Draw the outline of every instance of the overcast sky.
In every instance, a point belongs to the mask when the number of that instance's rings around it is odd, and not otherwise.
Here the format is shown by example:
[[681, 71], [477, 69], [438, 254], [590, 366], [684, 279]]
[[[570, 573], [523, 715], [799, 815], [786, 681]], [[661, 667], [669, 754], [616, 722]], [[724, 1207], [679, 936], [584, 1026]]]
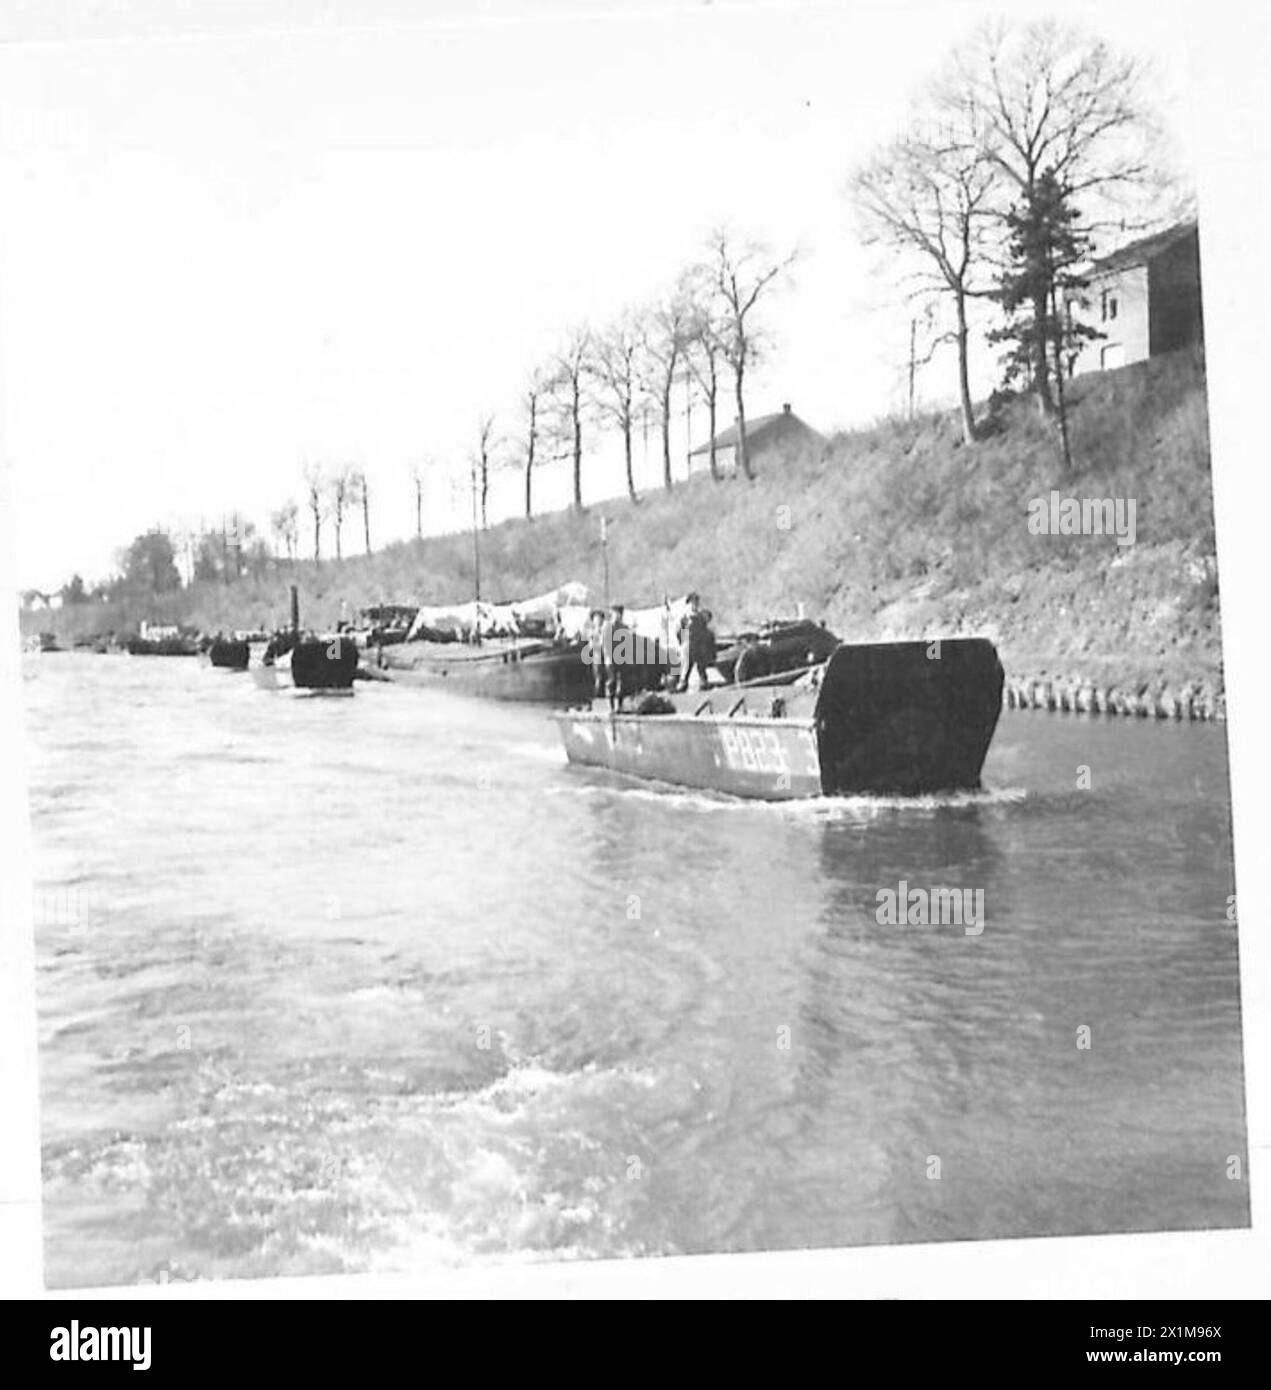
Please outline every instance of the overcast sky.
[[[792, 285], [770, 308], [777, 349], [747, 394], [755, 415], [787, 402], [823, 432], [881, 415], [898, 404], [907, 317], [856, 240], [843, 183], [851, 167], [901, 124], [910, 93], [992, 6], [949, 0], [926, 4], [488, 4], [331, 3], [305, 28], [300, 5], [240, 2], [162, 7], [84, 1], [61, 26], [29, 4], [5, 12], [5, 32], [44, 35], [0, 50], [0, 403], [17, 529], [16, 581], [56, 588], [76, 570], [97, 579], [134, 534], [152, 524], [194, 524], [237, 508], [264, 526], [270, 510], [299, 490], [303, 461], [360, 463], [370, 475], [377, 542], [413, 531], [411, 462], [434, 459], [427, 504], [434, 523], [455, 524], [460, 504], [453, 487], [483, 411], [494, 410], [509, 433], [526, 376], [580, 318], [597, 323], [659, 290], [696, 252], [714, 224], [802, 254]], [[1155, 64], [1154, 91], [1187, 168], [1186, 48], [1180, 14], [1158, 2], [1063, 6], [1064, 12]], [[583, 476], [587, 501], [622, 491], [620, 466], [611, 448]], [[536, 485], [544, 507], [567, 500], [567, 468], [544, 468]], [[517, 511], [520, 482], [511, 475], [495, 484], [494, 515]], [[922, 383], [927, 398], [947, 396], [953, 364], [937, 360]], [[654, 486], [661, 468], [652, 439], [647, 471], [638, 445], [639, 481]], [[1012, 3], [1010, 13], [1048, 13], [1048, 7]]]

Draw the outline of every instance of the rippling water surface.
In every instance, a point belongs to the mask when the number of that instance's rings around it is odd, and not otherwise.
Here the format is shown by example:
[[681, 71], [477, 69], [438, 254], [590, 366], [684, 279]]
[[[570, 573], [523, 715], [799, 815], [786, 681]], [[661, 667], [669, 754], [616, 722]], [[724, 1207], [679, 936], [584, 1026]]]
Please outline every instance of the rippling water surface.
[[[64, 655], [31, 659], [24, 670], [36, 871], [47, 1278], [53, 1285], [418, 1267], [444, 1260], [635, 1255], [1247, 1224], [1243, 1114], [1236, 930], [1225, 915], [1232, 879], [1225, 741], [1222, 729], [1006, 713], [978, 795], [907, 803], [860, 799], [777, 807], [643, 788], [566, 766], [544, 712], [367, 685], [350, 701], [277, 696], [193, 661]], [[985, 930], [878, 924], [877, 892], [900, 883], [984, 890]]]

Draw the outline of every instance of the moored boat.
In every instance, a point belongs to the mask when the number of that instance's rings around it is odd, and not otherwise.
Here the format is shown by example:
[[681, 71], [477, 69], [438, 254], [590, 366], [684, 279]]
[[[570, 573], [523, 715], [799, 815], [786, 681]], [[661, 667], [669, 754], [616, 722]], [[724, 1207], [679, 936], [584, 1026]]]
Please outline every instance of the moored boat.
[[558, 644], [547, 641], [492, 640], [479, 645], [412, 641], [383, 649], [378, 655], [378, 663], [392, 681], [444, 689], [461, 694], [508, 701], [567, 704], [588, 698], [592, 691], [593, 669], [583, 661], [581, 643]]
[[215, 668], [239, 671], [247, 670], [250, 662], [250, 644], [247, 640], [228, 639], [219, 637], [212, 640], [207, 648], [210, 665]]
[[1003, 671], [994, 646], [984, 638], [840, 645], [824, 665], [789, 686], [759, 683], [656, 699], [663, 713], [615, 713], [582, 709], [554, 714], [569, 761], [653, 781], [769, 801], [852, 794], [918, 794], [979, 788], [982, 767], [1001, 709]]
[[352, 696], [358, 671], [358, 649], [352, 639], [342, 635], [297, 637], [288, 633], [272, 639], [259, 665], [250, 668], [253, 679], [260, 688], [276, 691], [290, 691], [298, 694]]
[[131, 656], [198, 656], [202, 649], [198, 636], [175, 626], [160, 626], [143, 622], [138, 633], [126, 639], [125, 648]]

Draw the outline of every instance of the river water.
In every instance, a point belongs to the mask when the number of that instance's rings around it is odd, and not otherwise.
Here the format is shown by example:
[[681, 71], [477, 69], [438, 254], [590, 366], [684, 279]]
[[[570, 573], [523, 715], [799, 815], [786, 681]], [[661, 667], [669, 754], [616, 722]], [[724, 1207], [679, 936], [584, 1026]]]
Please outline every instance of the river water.
[[[47, 1282], [53, 1285], [421, 1268], [490, 1259], [602, 1257], [1246, 1225], [1248, 1220], [1236, 930], [1226, 913], [1233, 886], [1225, 735], [1222, 728], [1006, 712], [985, 769], [985, 793], [915, 802], [860, 800], [766, 806], [640, 787], [566, 765], [544, 712], [375, 684], [342, 701], [272, 695], [193, 660], [47, 655], [24, 666], [35, 862]], [[879, 924], [878, 894], [901, 885], [983, 890], [983, 927]]]

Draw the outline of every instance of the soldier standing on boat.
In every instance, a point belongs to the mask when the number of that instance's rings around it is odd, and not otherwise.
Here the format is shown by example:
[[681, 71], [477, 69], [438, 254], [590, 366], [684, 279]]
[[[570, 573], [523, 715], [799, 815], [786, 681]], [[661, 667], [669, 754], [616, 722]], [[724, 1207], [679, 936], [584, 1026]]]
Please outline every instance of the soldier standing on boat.
[[606, 664], [608, 700], [611, 711], [615, 709], [620, 712], [625, 698], [633, 690], [632, 671], [630, 664], [629, 639], [623, 635], [630, 632], [625, 621], [625, 609], [623, 604], [614, 604], [609, 618], [602, 630], [602, 648], [608, 659]]
[[607, 687], [607, 672], [604, 643], [606, 623], [604, 609], [597, 608], [590, 611], [586, 640], [588, 653], [593, 675], [593, 694], [596, 701], [605, 698]]
[[709, 624], [709, 615], [700, 608], [700, 596], [695, 592], [688, 595], [689, 610], [681, 620], [678, 633], [681, 650], [681, 675], [678, 687], [679, 691], [687, 691], [691, 674], [694, 669], [698, 670], [700, 687], [704, 689], [709, 683], [707, 668], [715, 658], [715, 638]]

